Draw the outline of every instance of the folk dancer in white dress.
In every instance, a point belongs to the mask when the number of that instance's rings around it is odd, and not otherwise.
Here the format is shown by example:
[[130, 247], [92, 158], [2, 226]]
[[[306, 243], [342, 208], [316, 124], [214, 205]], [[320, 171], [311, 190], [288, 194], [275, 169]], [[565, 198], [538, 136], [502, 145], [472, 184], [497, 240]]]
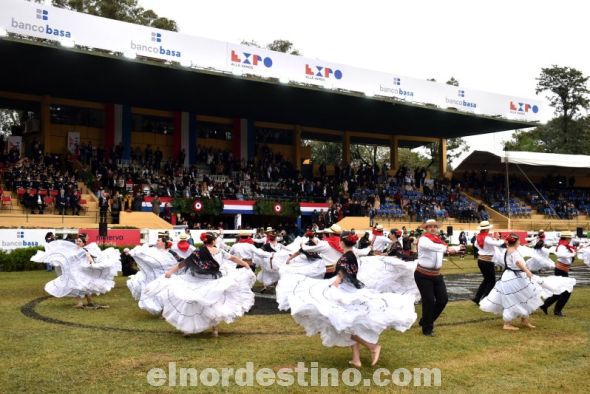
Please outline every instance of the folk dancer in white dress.
[[[169, 269], [164, 276], [150, 283], [144, 291], [144, 297], [149, 298], [157, 298], [155, 302], [163, 306], [162, 316], [169, 323], [175, 327], [185, 335], [190, 335], [212, 329], [213, 336], [218, 336], [218, 325], [222, 322], [231, 323], [251, 309], [254, 303], [254, 294], [251, 289], [255, 281], [255, 277], [247, 262], [220, 249], [215, 244], [216, 235], [211, 232], [201, 233], [200, 237], [205, 246], [194, 251], [188, 258]], [[229, 260], [241, 268], [223, 271], [222, 266], [225, 260]], [[181, 270], [178, 275], [173, 275]]]
[[519, 246], [519, 252], [526, 258], [525, 254], [528, 254], [530, 258], [526, 260], [527, 268], [533, 272], [537, 272], [547, 270], [555, 270], [555, 264], [549, 256], [552, 250], [545, 245], [545, 235], [544, 230], [539, 230], [538, 234], [531, 244], [531, 247], [523, 246]]
[[[358, 241], [356, 234], [345, 232], [341, 234], [341, 247], [344, 252], [337, 261], [335, 278], [325, 279], [314, 279], [300, 275], [294, 275], [288, 278], [291, 285], [281, 289], [277, 286], [277, 298], [287, 298], [294, 320], [303, 327], [309, 336], [320, 334], [324, 346], [350, 346], [352, 350], [352, 359], [349, 364], [361, 368], [360, 349], [361, 345], [367, 348], [371, 355], [371, 365], [375, 365], [379, 359], [381, 347], [378, 343], [380, 334], [389, 327], [403, 332], [410, 328], [415, 320], [414, 300], [412, 296], [389, 293], [381, 293], [365, 288], [357, 278], [358, 266], [353, 247]], [[280, 294], [283, 290], [288, 294]]]
[[448, 297], [443, 275], [440, 273], [443, 263], [443, 257], [445, 253], [453, 254], [457, 253], [460, 249], [448, 246], [445, 242], [440, 239], [438, 235], [438, 223], [434, 219], [429, 219], [421, 226], [425, 229], [425, 233], [419, 238], [417, 247], [418, 257], [416, 270], [414, 274], [415, 281], [420, 293], [422, 302], [422, 317], [419, 324], [422, 328], [423, 334], [427, 336], [434, 336], [434, 323], [444, 309], [448, 301]]
[[163, 305], [152, 302], [154, 300], [143, 297], [143, 292], [147, 285], [156, 279], [163, 276], [163, 274], [178, 262], [174, 255], [169, 252], [173, 244], [168, 237], [168, 233], [159, 233], [155, 246], [151, 246], [147, 243], [137, 246], [130, 251], [130, 253], [139, 268], [139, 272], [129, 277], [127, 281], [127, 285], [134, 299], [138, 302], [138, 306], [152, 314], [157, 315], [161, 314]]
[[[337, 262], [343, 253], [340, 240], [340, 236], [344, 230], [339, 225], [335, 224], [328, 229], [325, 229], [322, 240], [315, 238], [311, 240], [311, 242], [300, 245], [303, 252], [318, 253], [325, 263], [326, 267], [326, 273], [325, 277], [328, 278], [335, 276], [335, 267]], [[352, 248], [357, 256], [365, 256], [371, 251], [370, 247], [363, 249]]]
[[[74, 243], [67, 241], [59, 240], [53, 241], [45, 245], [45, 251], [39, 251], [30, 260], [41, 263], [49, 263], [56, 267], [56, 271], [60, 273], [58, 277], [45, 285], [45, 291], [56, 297], [76, 297], [77, 301], [75, 308], [108, 308], [108, 305], [100, 305], [93, 302], [92, 295], [98, 295], [108, 293], [115, 285], [114, 278], [121, 270], [120, 253], [117, 249], [109, 248], [102, 251], [95, 243], [87, 244], [86, 234], [79, 234]], [[87, 304], [83, 303], [85, 297]]]
[[284, 245], [278, 242], [278, 238], [275, 230], [271, 227], [267, 227], [265, 231], [265, 238], [266, 242], [258, 249], [271, 254], [265, 256], [259, 253], [254, 253], [253, 260], [261, 269], [257, 277], [258, 281], [262, 283], [264, 287], [261, 291], [262, 294], [270, 287], [276, 284], [280, 278], [279, 271], [279, 267], [276, 263], [275, 256], [285, 249]]
[[479, 233], [476, 237], [476, 241], [474, 247], [478, 249], [478, 259], [477, 263], [483, 278], [483, 279], [472, 301], [478, 305], [481, 299], [488, 295], [493, 288], [496, 282], [495, 266], [492, 260], [495, 252], [495, 248], [504, 245], [504, 240], [492, 237], [489, 231], [494, 227], [487, 220], [481, 222], [478, 227]]
[[523, 327], [536, 328], [530, 322], [528, 318], [535, 310], [543, 305], [543, 298], [547, 298], [554, 294], [559, 294], [565, 291], [571, 292], [575, 283], [575, 279], [555, 276], [545, 277], [540, 277], [533, 275], [526, 265], [524, 259], [518, 251], [519, 239], [518, 234], [510, 234], [506, 239], [507, 247], [502, 259], [505, 266], [505, 270], [500, 280], [488, 296], [480, 301], [480, 310], [502, 315], [504, 323], [503, 328], [507, 330], [519, 330], [511, 322], [520, 317]]
[[358, 277], [360, 281], [364, 283], [366, 287], [381, 292], [387, 292], [401, 294], [409, 294], [414, 296], [417, 302], [420, 298], [420, 294], [415, 281], [414, 274], [417, 264], [417, 260], [403, 251], [403, 247], [399, 241], [399, 237], [401, 237], [401, 231], [393, 229], [387, 234], [391, 242], [381, 255], [361, 257], [359, 259], [359, 268]]

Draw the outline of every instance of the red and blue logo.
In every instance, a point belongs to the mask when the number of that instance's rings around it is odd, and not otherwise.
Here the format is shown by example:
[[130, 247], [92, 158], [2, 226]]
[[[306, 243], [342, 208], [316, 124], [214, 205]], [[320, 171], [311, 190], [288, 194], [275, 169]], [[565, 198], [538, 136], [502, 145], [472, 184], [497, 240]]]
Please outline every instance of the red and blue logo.
[[520, 114], [535, 113], [535, 114], [539, 112], [539, 108], [537, 105], [521, 102], [516, 102], [510, 101], [510, 111], [511, 113]]
[[251, 68], [258, 66], [263, 65], [267, 68], [272, 67], [273, 63], [272, 58], [268, 57], [263, 57], [259, 55], [254, 53], [244, 52], [236, 52], [235, 50], [231, 50], [231, 62], [234, 64], [239, 64], [246, 67]]
[[334, 78], [334, 79], [339, 80], [343, 78], [343, 73], [341, 70], [323, 66], [305, 64], [305, 74], [307, 78], [318, 79], [322, 80]]

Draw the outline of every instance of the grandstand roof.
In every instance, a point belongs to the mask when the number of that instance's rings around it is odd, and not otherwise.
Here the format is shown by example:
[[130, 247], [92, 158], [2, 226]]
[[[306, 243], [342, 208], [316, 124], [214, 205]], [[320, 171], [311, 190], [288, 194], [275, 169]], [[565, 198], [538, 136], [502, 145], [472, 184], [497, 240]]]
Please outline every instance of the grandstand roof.
[[527, 175], [564, 175], [571, 176], [590, 175], [590, 156], [584, 155], [576, 155], [530, 152], [508, 151], [495, 153], [484, 151], [474, 151], [465, 159], [461, 163], [455, 170], [455, 172], [468, 172], [485, 170], [489, 172], [505, 172], [506, 168], [506, 162], [508, 162], [510, 172], [518, 170], [517, 166], [521, 168]]
[[533, 123], [473, 114], [409, 103], [378, 97], [369, 98], [357, 93], [324, 89], [312, 86], [293, 86], [270, 80], [240, 77], [203, 70], [188, 69], [175, 65], [141, 58], [130, 60], [104, 52], [58, 47], [54, 44], [37, 42], [15, 38], [0, 39], [0, 52], [5, 60], [0, 78], [2, 90], [75, 99], [126, 104], [166, 110], [192, 111], [213, 116], [240, 117], [263, 121], [296, 124], [309, 127], [423, 137], [449, 138], [531, 127]]

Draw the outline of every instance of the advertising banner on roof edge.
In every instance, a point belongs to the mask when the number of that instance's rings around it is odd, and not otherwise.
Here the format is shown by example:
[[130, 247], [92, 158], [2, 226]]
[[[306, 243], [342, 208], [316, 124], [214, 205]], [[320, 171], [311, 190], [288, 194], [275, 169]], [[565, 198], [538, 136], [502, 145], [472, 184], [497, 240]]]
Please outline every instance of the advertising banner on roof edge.
[[540, 121], [542, 114], [541, 101], [478, 91], [389, 73], [363, 69], [322, 60], [286, 54], [255, 47], [228, 43], [99, 17], [35, 3], [15, 0], [3, 0], [0, 4], [0, 27], [11, 33], [61, 42], [65, 46], [81, 46], [118, 52], [132, 58], [137, 55], [179, 63], [183, 66], [190, 66], [242, 75], [253, 75], [265, 78], [275, 78], [285, 83], [289, 81], [331, 89], [339, 89], [362, 93], [368, 96], [382, 96], [417, 104], [433, 104], [440, 108], [482, 115], [495, 116], [526, 121]]

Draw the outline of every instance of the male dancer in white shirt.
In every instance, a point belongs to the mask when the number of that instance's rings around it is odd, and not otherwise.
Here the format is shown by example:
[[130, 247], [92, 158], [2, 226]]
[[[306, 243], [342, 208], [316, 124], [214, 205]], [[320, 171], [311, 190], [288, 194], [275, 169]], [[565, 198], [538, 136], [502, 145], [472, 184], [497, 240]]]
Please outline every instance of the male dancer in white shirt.
[[419, 323], [422, 327], [423, 334], [427, 336], [434, 336], [433, 329], [434, 323], [444, 309], [448, 301], [448, 297], [445, 284], [444, 279], [440, 272], [442, 267], [443, 257], [444, 253], [454, 254], [458, 252], [458, 248], [450, 247], [438, 237], [438, 230], [439, 226], [436, 220], [430, 219], [421, 226], [427, 231], [419, 238], [417, 247], [418, 251], [418, 264], [414, 276], [422, 298], [422, 317]]

